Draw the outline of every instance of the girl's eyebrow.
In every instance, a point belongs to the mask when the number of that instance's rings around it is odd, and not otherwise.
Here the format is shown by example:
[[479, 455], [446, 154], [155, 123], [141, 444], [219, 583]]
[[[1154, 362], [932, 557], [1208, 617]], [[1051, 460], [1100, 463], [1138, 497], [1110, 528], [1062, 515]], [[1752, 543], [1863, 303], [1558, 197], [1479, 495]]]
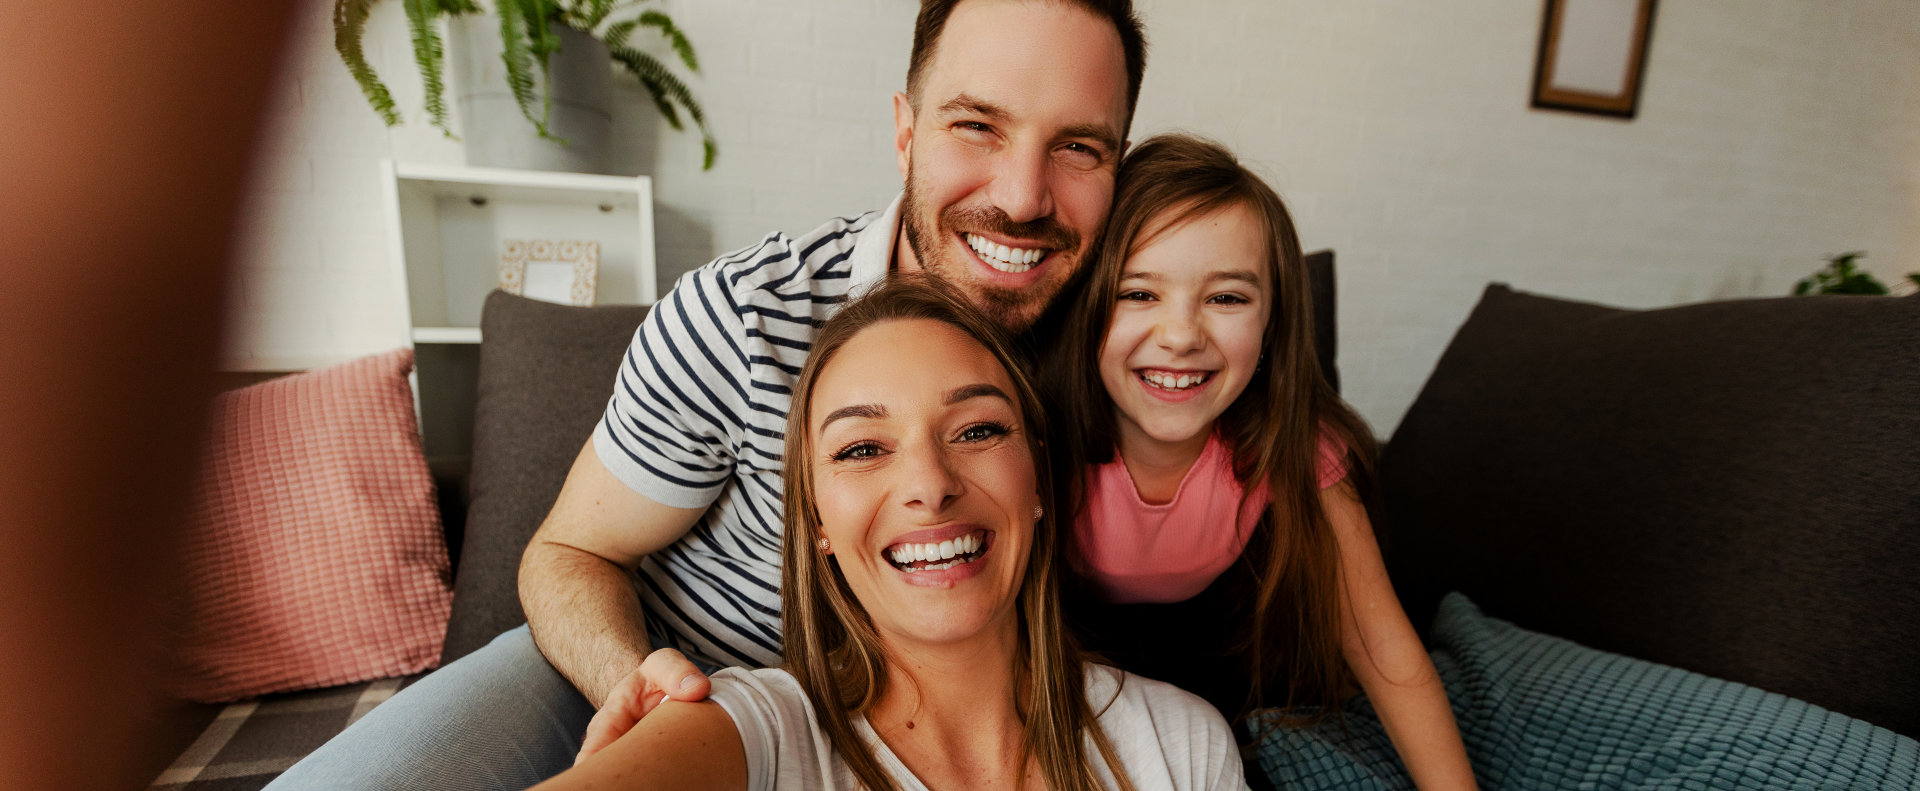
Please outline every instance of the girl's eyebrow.
[[[1251, 286], [1259, 286], [1259, 280], [1256, 273], [1251, 270], [1218, 270], [1210, 272], [1205, 276], [1205, 281], [1209, 283], [1222, 280], [1243, 282]], [[1156, 272], [1142, 271], [1122, 273], [1121, 281], [1140, 280], [1154, 282], [1164, 279], [1162, 275]]]

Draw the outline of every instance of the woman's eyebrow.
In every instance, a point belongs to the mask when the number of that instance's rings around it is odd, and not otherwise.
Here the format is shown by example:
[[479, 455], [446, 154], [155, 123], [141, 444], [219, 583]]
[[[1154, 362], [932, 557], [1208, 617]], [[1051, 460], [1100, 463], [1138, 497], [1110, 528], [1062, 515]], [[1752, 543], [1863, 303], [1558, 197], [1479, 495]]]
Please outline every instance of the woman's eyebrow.
[[888, 411], [884, 406], [876, 404], [859, 404], [839, 408], [828, 414], [821, 422], [816, 430], [821, 431], [837, 420], [844, 418], [882, 419], [888, 416]]
[[971, 399], [981, 397], [996, 397], [1012, 405], [1012, 400], [1005, 392], [995, 385], [984, 383], [978, 383], [957, 388], [948, 392], [944, 400], [945, 405], [953, 405]]

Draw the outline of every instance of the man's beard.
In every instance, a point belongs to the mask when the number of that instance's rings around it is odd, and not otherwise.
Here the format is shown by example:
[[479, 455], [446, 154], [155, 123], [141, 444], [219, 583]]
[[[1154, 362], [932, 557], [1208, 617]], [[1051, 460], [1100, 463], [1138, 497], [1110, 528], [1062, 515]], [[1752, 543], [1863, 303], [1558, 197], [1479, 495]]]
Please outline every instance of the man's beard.
[[967, 295], [970, 302], [990, 319], [1014, 332], [1023, 331], [1035, 322], [1064, 284], [1065, 277], [1052, 273], [1025, 289], [1008, 288], [976, 282], [965, 274], [969, 263], [953, 259], [954, 247], [944, 243], [961, 229], [1039, 242], [1051, 249], [1042, 265], [1069, 274], [1077, 268], [1081, 236], [1047, 215], [1024, 223], [1012, 221], [1002, 209], [989, 205], [978, 207], [949, 206], [942, 210], [938, 218], [923, 218], [919, 208], [926, 202], [918, 190], [913, 168], [910, 162], [902, 211], [902, 222], [910, 246], [923, 271]]

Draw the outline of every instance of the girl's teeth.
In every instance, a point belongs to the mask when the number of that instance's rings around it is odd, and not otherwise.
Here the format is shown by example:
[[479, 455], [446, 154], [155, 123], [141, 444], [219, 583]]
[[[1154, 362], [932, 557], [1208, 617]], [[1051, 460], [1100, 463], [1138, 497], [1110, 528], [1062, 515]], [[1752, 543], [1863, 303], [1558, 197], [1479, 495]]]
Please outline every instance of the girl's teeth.
[[1141, 374], [1142, 380], [1160, 389], [1175, 390], [1184, 389], [1204, 383], [1211, 374], [1167, 374], [1155, 372]]

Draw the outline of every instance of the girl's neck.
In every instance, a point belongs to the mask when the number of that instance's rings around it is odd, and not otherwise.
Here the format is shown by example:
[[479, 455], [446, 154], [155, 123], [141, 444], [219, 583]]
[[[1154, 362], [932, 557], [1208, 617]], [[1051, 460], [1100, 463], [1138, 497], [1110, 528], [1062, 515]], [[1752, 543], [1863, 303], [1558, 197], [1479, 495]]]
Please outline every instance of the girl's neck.
[[1149, 504], [1163, 504], [1172, 501], [1188, 472], [1204, 450], [1212, 432], [1211, 428], [1192, 437], [1174, 442], [1165, 442], [1152, 438], [1134, 426], [1123, 423], [1117, 432], [1119, 453], [1140, 497]]
[[1038, 764], [1016, 765], [1025, 736], [1017, 702], [1024, 693], [1016, 683], [1015, 662], [1020, 661], [1015, 622], [1009, 617], [1005, 627], [985, 639], [950, 645], [889, 645], [888, 687], [865, 716], [883, 742], [927, 787], [1020, 787]]

